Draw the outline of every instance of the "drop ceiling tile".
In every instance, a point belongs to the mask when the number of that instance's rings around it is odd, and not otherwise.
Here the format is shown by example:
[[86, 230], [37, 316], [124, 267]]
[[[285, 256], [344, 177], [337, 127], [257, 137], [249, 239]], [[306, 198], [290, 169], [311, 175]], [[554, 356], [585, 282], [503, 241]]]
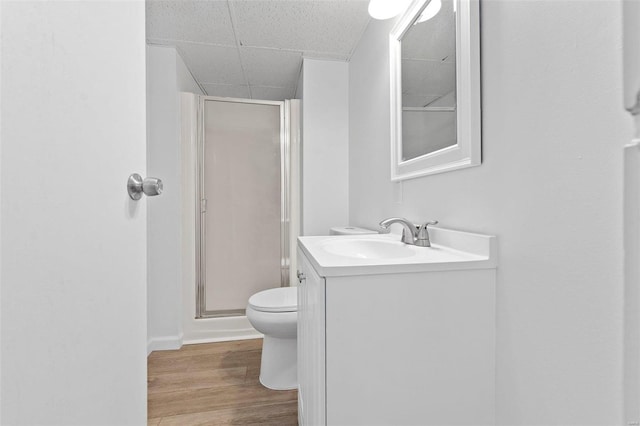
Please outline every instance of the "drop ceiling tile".
[[447, 94], [455, 89], [455, 63], [438, 61], [406, 60], [402, 60], [402, 77], [403, 93], [418, 95], [428, 95], [437, 96]]
[[268, 49], [248, 48], [242, 47], [240, 51], [243, 67], [249, 84], [257, 86], [290, 87], [295, 87], [297, 83], [302, 60], [302, 54], [297, 52]]
[[423, 107], [438, 99], [438, 96], [419, 95], [405, 94], [403, 92], [402, 99], [402, 107]]
[[326, 60], [347, 61], [349, 60], [350, 55], [346, 54], [332, 53], [321, 52], [307, 51], [303, 51], [303, 58], [316, 59]]
[[236, 44], [228, 6], [226, 0], [193, 1], [175, 0], [146, 0], [146, 18], [147, 38], [152, 38], [170, 40], [178, 40], [218, 44], [234, 46]]
[[329, 52], [349, 55], [360, 38], [369, 21], [367, 0], [342, 0], [296, 1], [278, 0], [274, 1], [252, 0], [229, 0], [237, 35], [243, 46], [258, 46], [302, 51]]
[[271, 87], [255, 86], [251, 86], [252, 99], [268, 100], [281, 101], [287, 99], [292, 99], [295, 92], [295, 88], [287, 87]]
[[456, 95], [455, 91], [451, 91], [445, 95], [440, 97], [429, 104], [429, 106], [438, 107], [455, 107], [457, 102]]
[[176, 43], [176, 46], [184, 60], [198, 82], [203, 83], [240, 85], [246, 85], [237, 47], [216, 46], [212, 45], [189, 43]]
[[173, 46], [175, 47], [175, 41], [171, 40], [161, 39], [151, 38], [147, 38], [147, 44], [152, 45]]
[[242, 98], [246, 99], [250, 98], [248, 86], [234, 85], [203, 84], [203, 87], [209, 96], [227, 97], [238, 98]]

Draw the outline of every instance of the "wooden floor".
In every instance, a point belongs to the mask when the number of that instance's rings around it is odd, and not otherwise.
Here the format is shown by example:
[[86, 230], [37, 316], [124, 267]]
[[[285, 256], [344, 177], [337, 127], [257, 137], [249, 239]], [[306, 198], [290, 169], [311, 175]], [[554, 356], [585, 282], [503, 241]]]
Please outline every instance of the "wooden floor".
[[262, 343], [262, 339], [194, 345], [186, 345], [176, 351], [156, 351], [148, 356], [148, 425], [178, 425], [182, 426], [203, 425], [263, 425], [284, 426], [297, 425], [297, 391], [274, 391], [264, 388], [258, 381]]

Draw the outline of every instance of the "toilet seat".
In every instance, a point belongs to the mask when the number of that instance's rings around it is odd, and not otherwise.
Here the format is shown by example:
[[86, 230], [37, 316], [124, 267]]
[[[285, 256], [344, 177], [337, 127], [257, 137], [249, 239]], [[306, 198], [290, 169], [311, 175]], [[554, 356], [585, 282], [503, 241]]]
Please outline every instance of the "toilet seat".
[[265, 290], [257, 293], [249, 298], [248, 304], [253, 310], [264, 312], [297, 312], [297, 287], [282, 287]]

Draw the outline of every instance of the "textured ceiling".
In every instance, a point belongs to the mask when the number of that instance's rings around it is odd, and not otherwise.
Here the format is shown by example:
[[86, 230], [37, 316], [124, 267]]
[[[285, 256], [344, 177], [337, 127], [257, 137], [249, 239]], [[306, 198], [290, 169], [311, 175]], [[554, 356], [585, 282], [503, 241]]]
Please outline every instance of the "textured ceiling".
[[204, 1], [183, 0], [146, 0], [147, 41], [151, 44], [171, 45], [176, 47], [198, 83], [208, 95], [273, 100], [280, 100], [294, 98], [303, 56], [324, 59], [348, 60], [370, 20], [367, 10], [368, 0], [213, 0]]

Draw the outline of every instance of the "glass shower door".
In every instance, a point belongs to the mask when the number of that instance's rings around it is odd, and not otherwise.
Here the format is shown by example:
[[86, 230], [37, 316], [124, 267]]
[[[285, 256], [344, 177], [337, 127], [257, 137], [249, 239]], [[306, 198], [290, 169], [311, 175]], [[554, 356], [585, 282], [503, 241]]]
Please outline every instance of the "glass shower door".
[[200, 251], [199, 316], [244, 315], [247, 302], [250, 296], [258, 291], [281, 286], [283, 275], [281, 269], [283, 256], [281, 252], [282, 226], [282, 102], [214, 100], [203, 98], [202, 109], [200, 180], [201, 207], [200, 226]]

